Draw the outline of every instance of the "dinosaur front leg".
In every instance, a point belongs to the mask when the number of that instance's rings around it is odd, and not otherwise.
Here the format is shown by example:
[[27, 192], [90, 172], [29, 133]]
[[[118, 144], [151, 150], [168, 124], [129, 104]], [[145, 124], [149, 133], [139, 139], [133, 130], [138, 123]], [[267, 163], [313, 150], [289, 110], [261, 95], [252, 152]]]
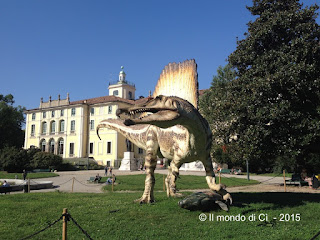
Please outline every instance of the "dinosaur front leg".
[[206, 174], [206, 180], [208, 185], [211, 190], [215, 191], [221, 195], [225, 201], [229, 201], [231, 205], [232, 203], [232, 199], [230, 194], [224, 189], [225, 187], [220, 184], [216, 184], [215, 177], [211, 160], [211, 158], [208, 158], [206, 162], [203, 162], [205, 168]]

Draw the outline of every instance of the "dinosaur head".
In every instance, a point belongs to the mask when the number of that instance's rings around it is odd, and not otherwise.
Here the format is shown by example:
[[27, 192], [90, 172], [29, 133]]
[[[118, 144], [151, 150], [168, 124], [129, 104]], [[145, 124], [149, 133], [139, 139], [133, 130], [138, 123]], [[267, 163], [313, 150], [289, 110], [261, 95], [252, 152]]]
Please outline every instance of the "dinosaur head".
[[117, 110], [116, 114], [120, 119], [124, 120], [124, 124], [128, 126], [136, 124], [151, 124], [163, 127], [167, 127], [173, 125], [172, 121], [177, 120], [180, 116], [179, 112], [180, 104], [174, 97], [168, 97], [160, 95], [155, 98], [148, 100], [146, 103], [127, 108], [121, 108]]

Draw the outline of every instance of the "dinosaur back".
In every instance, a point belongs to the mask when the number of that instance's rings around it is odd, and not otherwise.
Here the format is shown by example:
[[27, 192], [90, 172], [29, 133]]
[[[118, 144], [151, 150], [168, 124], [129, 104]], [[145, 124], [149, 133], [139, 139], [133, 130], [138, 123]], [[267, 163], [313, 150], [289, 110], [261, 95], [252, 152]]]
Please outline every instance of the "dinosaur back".
[[154, 91], [153, 96], [154, 97], [161, 95], [168, 96], [176, 96], [186, 100], [190, 102], [197, 110], [198, 106], [198, 82], [197, 65], [194, 59], [190, 60], [187, 60], [181, 63], [170, 63], [166, 65], [161, 74]]

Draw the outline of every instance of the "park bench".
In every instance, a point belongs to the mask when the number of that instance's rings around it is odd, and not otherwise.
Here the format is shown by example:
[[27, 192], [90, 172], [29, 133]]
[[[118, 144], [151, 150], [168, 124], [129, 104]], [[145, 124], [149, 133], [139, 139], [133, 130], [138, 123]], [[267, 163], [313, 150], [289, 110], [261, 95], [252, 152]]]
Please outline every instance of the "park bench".
[[286, 180], [286, 185], [290, 185], [301, 186], [299, 187], [306, 185], [308, 185], [308, 182], [305, 181], [301, 179], [301, 178], [300, 174], [292, 174], [292, 176], [290, 180]]
[[4, 193], [5, 194], [9, 193], [13, 190], [12, 189], [11, 187], [0, 187], [0, 194]]
[[220, 172], [222, 174], [230, 174], [231, 173], [231, 169], [221, 169]]
[[35, 169], [31, 171], [34, 173], [45, 172], [51, 172], [51, 170], [49, 169]]

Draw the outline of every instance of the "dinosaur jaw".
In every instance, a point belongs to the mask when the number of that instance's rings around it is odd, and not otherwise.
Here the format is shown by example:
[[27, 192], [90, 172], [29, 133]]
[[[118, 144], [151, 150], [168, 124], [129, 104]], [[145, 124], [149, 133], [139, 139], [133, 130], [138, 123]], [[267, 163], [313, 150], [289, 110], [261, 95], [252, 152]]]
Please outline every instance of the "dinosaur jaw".
[[120, 119], [124, 120], [124, 124], [128, 126], [130, 125], [139, 124], [152, 124], [157, 125], [165, 122], [169, 122], [177, 119], [180, 115], [177, 110], [170, 109], [164, 108], [166, 109], [156, 108], [145, 108], [133, 107], [135, 108], [123, 109], [118, 109], [116, 114]]

